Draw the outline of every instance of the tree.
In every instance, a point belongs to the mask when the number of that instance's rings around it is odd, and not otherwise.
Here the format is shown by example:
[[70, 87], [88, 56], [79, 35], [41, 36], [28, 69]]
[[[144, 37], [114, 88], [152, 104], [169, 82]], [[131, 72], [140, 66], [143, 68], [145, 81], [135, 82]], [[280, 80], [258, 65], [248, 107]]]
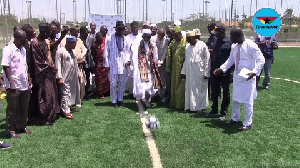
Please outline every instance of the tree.
[[282, 18], [282, 23], [285, 24], [289, 25], [290, 28], [292, 26], [292, 24], [296, 24], [297, 22], [297, 17], [295, 17], [293, 13], [293, 9], [290, 8], [286, 9], [286, 10], [284, 14], [281, 18]]

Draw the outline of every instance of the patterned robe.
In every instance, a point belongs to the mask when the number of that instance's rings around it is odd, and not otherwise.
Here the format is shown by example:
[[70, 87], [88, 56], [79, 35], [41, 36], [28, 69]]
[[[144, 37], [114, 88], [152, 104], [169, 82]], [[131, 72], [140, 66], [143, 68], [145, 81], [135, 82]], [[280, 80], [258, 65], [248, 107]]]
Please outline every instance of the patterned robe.
[[53, 64], [49, 63], [48, 54], [49, 50], [48, 46], [44, 40], [35, 40], [30, 44], [31, 60], [31, 71], [30, 69], [33, 85], [32, 92], [30, 102], [30, 110], [29, 122], [35, 124], [39, 124], [46, 125], [54, 123], [58, 113], [60, 112], [56, 79], [57, 70]]
[[100, 96], [102, 96], [108, 92], [109, 92], [110, 87], [110, 83], [108, 73], [108, 67], [107, 69], [104, 65], [104, 59], [103, 55], [105, 47], [105, 37], [100, 45], [96, 43], [93, 44], [91, 48], [91, 50], [95, 63], [95, 78], [96, 88], [99, 95]]

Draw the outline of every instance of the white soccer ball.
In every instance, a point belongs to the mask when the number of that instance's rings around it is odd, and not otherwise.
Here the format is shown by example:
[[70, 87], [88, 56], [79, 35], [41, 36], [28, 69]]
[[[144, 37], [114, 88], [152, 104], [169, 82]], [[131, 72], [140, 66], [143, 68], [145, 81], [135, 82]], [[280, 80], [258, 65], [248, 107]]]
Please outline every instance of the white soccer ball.
[[147, 128], [151, 130], [149, 131], [154, 131], [156, 129], [160, 127], [160, 123], [158, 119], [154, 116], [151, 116], [146, 119], [146, 123], [145, 123]]

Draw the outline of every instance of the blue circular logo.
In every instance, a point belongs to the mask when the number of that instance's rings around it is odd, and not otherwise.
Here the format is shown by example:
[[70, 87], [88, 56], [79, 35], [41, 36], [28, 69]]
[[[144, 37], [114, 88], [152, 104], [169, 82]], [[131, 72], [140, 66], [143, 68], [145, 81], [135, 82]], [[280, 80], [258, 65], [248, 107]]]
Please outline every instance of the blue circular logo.
[[255, 31], [262, 36], [271, 36], [275, 34], [280, 30], [281, 26], [281, 20], [280, 16], [274, 9], [268, 8], [262, 8], [256, 12], [252, 19], [252, 24]]

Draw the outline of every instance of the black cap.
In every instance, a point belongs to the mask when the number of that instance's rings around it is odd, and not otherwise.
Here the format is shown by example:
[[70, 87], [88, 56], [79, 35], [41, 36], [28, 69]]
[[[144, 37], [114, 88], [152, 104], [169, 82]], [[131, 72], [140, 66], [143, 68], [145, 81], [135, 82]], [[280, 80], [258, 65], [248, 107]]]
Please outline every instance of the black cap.
[[115, 27], [112, 28], [125, 28], [125, 23], [124, 25], [123, 21], [118, 21], [117, 20], [116, 25]]
[[214, 29], [212, 30], [214, 31], [211, 31], [212, 34], [225, 33], [226, 29], [225, 25], [221, 24], [217, 25], [216, 25]]
[[216, 23], [209, 23], [207, 26], [207, 28], [214, 28], [216, 25]]
[[137, 21], [133, 21], [130, 25], [132, 26], [130, 27], [137, 26], [138, 28], [138, 22]]
[[50, 24], [48, 23], [40, 23], [39, 26], [39, 31], [44, 31], [42, 32], [46, 31], [50, 31]]

